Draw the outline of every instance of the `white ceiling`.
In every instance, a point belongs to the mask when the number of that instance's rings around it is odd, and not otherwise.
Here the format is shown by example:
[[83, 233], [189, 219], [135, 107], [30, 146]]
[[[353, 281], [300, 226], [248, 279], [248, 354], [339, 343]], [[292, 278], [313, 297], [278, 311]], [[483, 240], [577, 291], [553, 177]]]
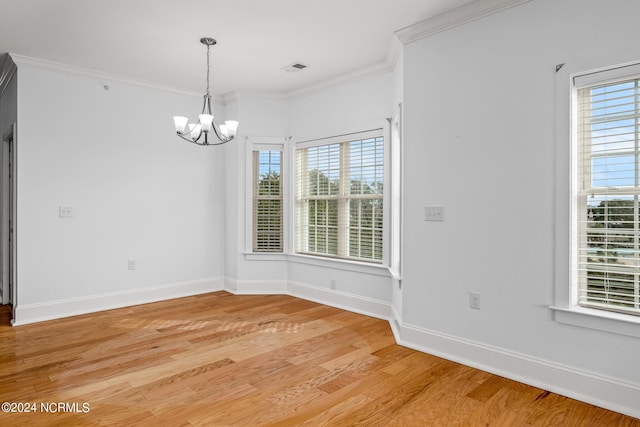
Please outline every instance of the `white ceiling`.
[[[386, 65], [394, 44], [394, 31], [435, 16], [472, 2], [472, 0], [162, 0], [0, 0], [0, 51], [31, 57], [199, 93], [203, 93], [206, 82], [206, 49], [198, 40], [203, 36], [211, 36], [219, 42], [211, 51], [212, 69], [212, 92], [219, 95], [235, 92], [267, 92], [290, 93], [347, 75]], [[297, 73], [286, 72], [283, 67], [298, 61], [310, 66]]]

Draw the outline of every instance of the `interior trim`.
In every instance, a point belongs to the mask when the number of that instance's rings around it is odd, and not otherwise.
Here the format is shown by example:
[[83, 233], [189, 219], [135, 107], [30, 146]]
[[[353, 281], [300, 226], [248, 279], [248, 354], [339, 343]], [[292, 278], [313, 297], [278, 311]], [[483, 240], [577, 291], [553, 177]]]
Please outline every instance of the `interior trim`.
[[411, 25], [396, 31], [395, 34], [402, 43], [405, 44], [457, 27], [464, 24], [502, 11], [531, 1], [532, 0], [476, 0], [455, 9]]

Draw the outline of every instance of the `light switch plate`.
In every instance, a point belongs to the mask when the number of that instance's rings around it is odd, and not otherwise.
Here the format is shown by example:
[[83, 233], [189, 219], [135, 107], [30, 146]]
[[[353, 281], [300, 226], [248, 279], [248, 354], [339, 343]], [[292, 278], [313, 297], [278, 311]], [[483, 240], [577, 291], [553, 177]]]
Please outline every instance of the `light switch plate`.
[[442, 206], [425, 206], [425, 221], [444, 221], [444, 207]]
[[62, 218], [73, 218], [73, 207], [69, 206], [59, 206], [59, 217]]
[[470, 292], [469, 295], [469, 304], [470, 308], [477, 310], [481, 310], [480, 294], [478, 293]]

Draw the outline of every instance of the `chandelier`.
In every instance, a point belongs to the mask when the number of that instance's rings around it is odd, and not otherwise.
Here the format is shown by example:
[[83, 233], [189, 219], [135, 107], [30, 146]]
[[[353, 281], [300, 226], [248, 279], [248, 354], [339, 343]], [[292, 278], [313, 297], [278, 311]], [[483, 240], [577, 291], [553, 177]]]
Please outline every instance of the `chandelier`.
[[[203, 37], [199, 41], [207, 47], [207, 83], [206, 92], [204, 96], [203, 107], [197, 123], [188, 123], [188, 118], [181, 116], [174, 116], [173, 118], [177, 135], [183, 139], [189, 142], [200, 145], [220, 145], [229, 142], [236, 136], [238, 124], [238, 121], [227, 120], [224, 125], [219, 125], [215, 122], [211, 107], [211, 97], [209, 88], [210, 76], [210, 47], [217, 43], [215, 39], [208, 37]], [[218, 140], [213, 140], [210, 136], [213, 131]]]

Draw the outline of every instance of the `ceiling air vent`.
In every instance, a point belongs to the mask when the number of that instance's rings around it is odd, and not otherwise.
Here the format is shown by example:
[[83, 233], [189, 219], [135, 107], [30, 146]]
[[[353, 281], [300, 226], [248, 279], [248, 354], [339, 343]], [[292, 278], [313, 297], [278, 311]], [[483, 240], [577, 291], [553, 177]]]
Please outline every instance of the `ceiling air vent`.
[[282, 68], [288, 72], [297, 72], [302, 70], [308, 67], [308, 66], [300, 62], [295, 62], [293, 63], [288, 65]]

